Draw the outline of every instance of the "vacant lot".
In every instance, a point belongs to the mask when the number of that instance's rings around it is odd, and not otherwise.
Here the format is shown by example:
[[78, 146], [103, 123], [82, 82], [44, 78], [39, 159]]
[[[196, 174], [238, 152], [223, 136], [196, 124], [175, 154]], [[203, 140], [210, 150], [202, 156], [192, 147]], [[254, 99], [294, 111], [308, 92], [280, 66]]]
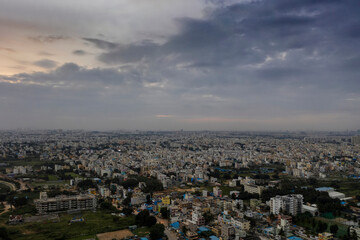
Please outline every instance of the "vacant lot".
[[129, 230], [120, 230], [118, 231], [110, 232], [98, 234], [96, 235], [99, 240], [105, 240], [122, 239], [128, 237], [134, 236], [132, 232]]

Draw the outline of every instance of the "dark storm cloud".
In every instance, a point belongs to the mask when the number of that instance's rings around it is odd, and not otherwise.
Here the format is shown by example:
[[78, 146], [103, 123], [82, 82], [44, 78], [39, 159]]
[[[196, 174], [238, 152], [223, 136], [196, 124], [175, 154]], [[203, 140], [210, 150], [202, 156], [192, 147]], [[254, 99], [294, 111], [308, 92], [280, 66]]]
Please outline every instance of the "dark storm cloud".
[[[257, 128], [276, 130], [284, 128], [280, 122], [293, 129], [338, 128], [346, 125], [350, 128], [359, 127], [360, 117], [360, 76], [359, 43], [360, 5], [356, 1], [314, 0], [289, 0], [251, 1], [247, 2], [208, 0], [217, 4], [215, 9], [207, 10], [205, 17], [194, 19], [189, 17], [176, 19], [178, 31], [159, 41], [146, 39], [134, 41], [127, 44], [101, 38], [82, 38], [84, 42], [100, 50], [96, 58], [105, 67], [93, 68], [83, 67], [75, 63], [68, 63], [46, 73], [39, 72], [0, 77], [0, 83], [13, 91], [22, 87], [31, 88], [40, 95], [43, 89], [58, 89], [56, 101], [63, 102], [65, 107], [72, 104], [66, 99], [73, 97], [81, 108], [88, 99], [93, 105], [84, 115], [97, 110], [101, 111], [110, 106], [111, 110], [117, 109], [119, 103], [123, 115], [136, 113], [140, 120], [146, 114], [166, 115], [191, 117], [200, 115], [200, 120], [213, 119], [222, 120], [217, 116], [226, 116], [225, 123], [233, 122], [240, 118], [254, 119], [265, 124], [267, 119], [282, 119], [277, 124]], [[212, 129], [224, 129], [224, 123], [220, 123]], [[83, 50], [77, 49], [72, 54], [83, 55]], [[102, 100], [96, 101], [93, 95]], [[144, 125], [151, 123], [144, 120]], [[202, 128], [210, 126], [205, 124]]]
[[[102, 40], [88, 39], [98, 47], [107, 51], [98, 58], [105, 63], [120, 63], [138, 61], [147, 56], [151, 57], [160, 58], [170, 54], [177, 54], [180, 61], [191, 61], [200, 64], [206, 62], [208, 66], [212, 60], [215, 65], [225, 62], [232, 65], [260, 63], [267, 57], [280, 52], [299, 49], [299, 60], [317, 50], [322, 58], [332, 53], [334, 47], [348, 52], [348, 46], [344, 41], [348, 42], [357, 36], [359, 19], [357, 15], [360, 9], [358, 4], [355, 4], [351, 1], [298, 1], [279, 0], [275, 1], [257, 1], [253, 3], [236, 4], [222, 8], [210, 14], [206, 20], [180, 19], [179, 23], [181, 27], [180, 33], [171, 37], [163, 44], [146, 43], [142, 44], [132, 44], [124, 46]], [[343, 51], [339, 51], [338, 56], [342, 56]], [[352, 46], [358, 48], [359, 43]], [[327, 61], [335, 60], [335, 56]], [[339, 14], [343, 11], [347, 14]]]
[[57, 66], [57, 62], [54, 61], [49, 59], [42, 59], [40, 60], [39, 60], [35, 62], [34, 61], [34, 65], [47, 69], [51, 69]]
[[146, 41], [139, 44], [133, 44], [125, 46], [121, 45], [117, 46], [115, 50], [111, 51], [100, 56], [99, 59], [105, 63], [109, 63], [109, 64], [121, 62], [129, 63], [132, 62], [137, 62], [145, 58], [148, 58], [148, 60], [154, 56], [156, 52], [158, 47], [157, 44], [155, 44], [151, 42]]
[[[358, 67], [354, 64], [347, 64], [347, 72], [342, 72], [342, 81], [339, 81], [337, 72], [331, 73], [333, 69], [340, 68], [343, 64], [358, 56], [360, 45], [357, 41], [360, 19], [357, 14], [360, 10], [360, 5], [350, 1], [316, 1], [278, 0], [274, 1], [257, 1], [250, 3], [242, 3], [223, 6], [213, 12], [209, 13], [206, 19], [179, 19], [180, 32], [172, 36], [163, 44], [150, 43], [122, 45], [108, 42], [102, 40], [94, 44], [105, 51], [97, 58], [106, 64], [131, 63], [138, 61], [158, 62], [173, 67], [180, 64], [185, 68], [204, 69], [203, 73], [219, 75], [219, 79], [209, 80], [208, 76], [196, 77], [197, 84], [204, 85], [216, 81], [220, 84], [231, 82], [235, 83], [247, 78], [255, 82], [260, 81], [284, 81], [297, 82], [298, 86], [306, 84], [312, 84], [317, 87], [328, 83], [335, 89], [359, 88], [360, 83], [352, 81], [351, 77]], [[243, 76], [243, 78], [230, 77], [235, 75]], [[227, 77], [221, 77], [226, 72]], [[171, 57], [170, 61], [166, 60]]]

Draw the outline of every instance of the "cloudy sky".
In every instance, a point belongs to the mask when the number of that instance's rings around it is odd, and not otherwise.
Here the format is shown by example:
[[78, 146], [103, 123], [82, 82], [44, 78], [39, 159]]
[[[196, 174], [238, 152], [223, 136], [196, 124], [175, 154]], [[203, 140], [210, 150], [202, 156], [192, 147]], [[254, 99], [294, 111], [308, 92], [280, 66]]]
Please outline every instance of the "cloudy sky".
[[134, 0], [53, 0], [0, 0], [0, 129], [26, 128], [45, 129], [54, 128], [110, 130], [114, 129], [135, 130], [205, 130], [360, 130], [360, 3], [355, 0]]

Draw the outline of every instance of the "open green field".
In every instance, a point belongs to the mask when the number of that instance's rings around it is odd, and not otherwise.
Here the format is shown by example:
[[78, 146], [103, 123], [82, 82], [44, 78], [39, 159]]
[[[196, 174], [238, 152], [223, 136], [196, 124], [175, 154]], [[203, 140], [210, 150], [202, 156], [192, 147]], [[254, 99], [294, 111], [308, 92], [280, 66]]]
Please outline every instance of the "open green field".
[[69, 183], [68, 179], [67, 181], [63, 180], [57, 180], [55, 181], [51, 181], [37, 182], [33, 182], [30, 184], [34, 187], [41, 186], [46, 186], [44, 185], [51, 186], [61, 186], [66, 184], [70, 184]]
[[84, 178], [78, 174], [77, 174], [73, 172], [66, 172], [65, 175], [72, 176], [74, 178]]
[[347, 226], [343, 224], [336, 222], [335, 219], [329, 219], [321, 217], [316, 217], [317, 220], [320, 220], [327, 223], [328, 225], [327, 232], [330, 232], [330, 226], [336, 224], [339, 228], [337, 232], [336, 236], [340, 238], [341, 237], [345, 236], [347, 233]]
[[358, 180], [350, 180], [348, 181], [341, 181], [339, 184], [340, 188], [337, 189], [337, 191], [344, 193], [347, 197], [352, 196], [360, 195], [360, 181]]
[[[9, 233], [10, 231], [12, 239], [27, 240], [34, 240], [57, 239], [84, 239], [95, 236], [95, 234], [105, 232], [129, 228], [127, 227], [135, 224], [135, 217], [133, 216], [121, 218], [115, 217], [108, 213], [98, 210], [97, 212], [85, 211], [81, 214], [85, 220], [85, 222], [74, 223], [70, 224], [68, 223], [74, 216], [67, 214], [61, 214], [59, 222], [46, 221], [42, 222], [26, 223], [13, 226], [7, 226]], [[0, 221], [4, 223], [4, 217]]]

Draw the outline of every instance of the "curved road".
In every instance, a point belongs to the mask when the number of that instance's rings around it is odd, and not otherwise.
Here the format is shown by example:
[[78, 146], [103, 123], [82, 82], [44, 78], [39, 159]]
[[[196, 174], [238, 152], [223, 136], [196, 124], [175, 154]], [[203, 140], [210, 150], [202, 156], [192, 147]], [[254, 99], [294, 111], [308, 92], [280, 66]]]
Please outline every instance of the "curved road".
[[1, 180], [0, 179], [0, 183], [5, 185], [9, 187], [12, 191], [16, 191], [16, 187], [15, 184]]

